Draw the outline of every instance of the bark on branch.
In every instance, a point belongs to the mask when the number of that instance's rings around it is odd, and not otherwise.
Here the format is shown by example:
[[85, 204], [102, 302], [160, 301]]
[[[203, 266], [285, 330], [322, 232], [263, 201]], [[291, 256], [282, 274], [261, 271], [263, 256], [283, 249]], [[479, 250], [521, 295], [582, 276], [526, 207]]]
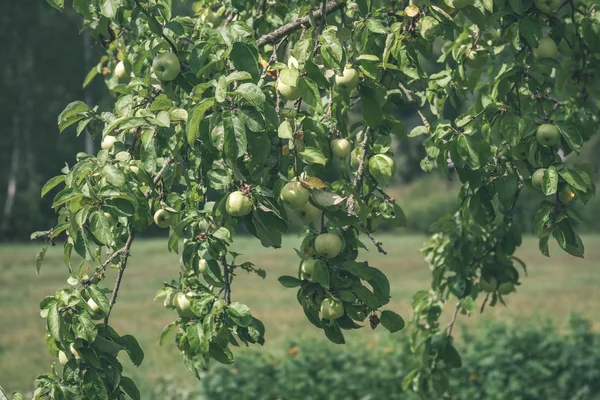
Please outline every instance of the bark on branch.
[[[256, 41], [259, 47], [269, 43], [273, 43], [285, 36], [299, 29], [304, 25], [309, 24], [309, 16], [305, 16], [283, 26], [268, 34], [262, 36]], [[325, 7], [325, 14], [328, 15], [340, 9], [345, 5], [343, 1], [332, 0], [328, 2]], [[323, 11], [320, 7], [320, 9], [313, 11], [312, 15], [316, 20], [320, 20], [323, 15]]]

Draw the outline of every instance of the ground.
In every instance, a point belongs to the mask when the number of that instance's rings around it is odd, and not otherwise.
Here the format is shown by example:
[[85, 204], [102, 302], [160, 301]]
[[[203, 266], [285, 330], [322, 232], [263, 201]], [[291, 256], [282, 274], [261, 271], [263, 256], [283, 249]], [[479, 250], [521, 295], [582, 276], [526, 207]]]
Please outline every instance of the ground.
[[[33, 261], [38, 248], [34, 245], [0, 246], [0, 383], [7, 391], [31, 389], [35, 376], [48, 371], [52, 360], [45, 349], [43, 320], [39, 316], [38, 302], [45, 296], [53, 294], [58, 286], [67, 285], [68, 270], [62, 263], [62, 246], [49, 249], [40, 276], [36, 276]], [[522, 278], [523, 285], [507, 299], [507, 307], [486, 308], [484, 314], [460, 318], [461, 322], [476, 326], [492, 319], [504, 319], [515, 323], [531, 319], [551, 319], [560, 324], [573, 311], [592, 321], [596, 329], [600, 328], [600, 313], [596, 307], [600, 302], [600, 236], [583, 237], [586, 248], [586, 259], [582, 260], [571, 257], [554, 246], [551, 259], [539, 254], [536, 238], [527, 238], [517, 255], [527, 263], [529, 275]], [[178, 255], [167, 252], [164, 240], [140, 240], [133, 244], [132, 255], [111, 320], [118, 333], [130, 333], [138, 338], [146, 356], [141, 368], [134, 368], [124, 356], [122, 360], [128, 374], [146, 388], [163, 375], [173, 376], [181, 385], [191, 385], [195, 381], [184, 368], [176, 347], [170, 343], [158, 348], [158, 338], [163, 327], [175, 318], [175, 313], [164, 309], [161, 302], [152, 300], [162, 282], [178, 275]], [[284, 249], [263, 249], [255, 238], [239, 237], [233, 250], [245, 254], [240, 259], [251, 261], [268, 272], [265, 280], [240, 272], [234, 282], [232, 300], [248, 303], [256, 316], [264, 321], [267, 329], [266, 347], [274, 351], [284, 341], [322, 333], [306, 321], [295, 297], [295, 289], [286, 289], [276, 281], [279, 276], [296, 274], [298, 261], [292, 247], [299, 240], [294, 237], [287, 238]], [[390, 254], [384, 257], [372, 249], [364, 258], [387, 273], [392, 287], [392, 301], [389, 307], [410, 320], [410, 299], [414, 292], [428, 287], [430, 274], [419, 251], [425, 237], [386, 234], [380, 237]], [[374, 341], [385, 332], [366, 328], [348, 336], [348, 340], [364, 339]], [[115, 274], [108, 275], [111, 286]], [[460, 324], [454, 334], [460, 335]], [[446, 316], [452, 312], [448, 306]]]

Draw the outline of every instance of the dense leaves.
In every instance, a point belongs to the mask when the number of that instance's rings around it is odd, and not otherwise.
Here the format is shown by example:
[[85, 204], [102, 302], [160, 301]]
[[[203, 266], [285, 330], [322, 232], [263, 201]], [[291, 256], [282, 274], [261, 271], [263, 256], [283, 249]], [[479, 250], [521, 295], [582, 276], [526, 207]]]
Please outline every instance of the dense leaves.
[[[152, 223], [169, 230], [168, 250], [180, 254], [181, 275], [163, 286], [157, 296], [177, 320], [164, 328], [159, 341], [175, 340], [188, 370], [199, 378], [210, 361], [233, 363], [231, 347], [264, 342], [264, 326], [244, 304], [232, 300], [232, 281], [246, 271], [265, 277], [265, 272], [229, 249], [240, 224], [266, 247], [280, 247], [293, 213], [305, 222], [297, 275], [280, 277], [280, 284], [293, 289], [307, 319], [334, 343], [343, 344], [345, 330], [382, 325], [392, 333], [404, 328], [404, 318], [384, 308], [390, 301], [390, 285], [384, 273], [361, 259], [365, 236], [382, 252], [386, 251], [373, 235], [383, 220], [394, 226], [406, 226], [404, 211], [384, 190], [397, 170], [390, 148], [393, 136], [403, 136], [402, 123], [394, 117], [400, 105], [413, 104], [422, 122], [408, 136], [426, 136], [423, 169], [461, 180], [458, 212], [439, 221], [437, 232], [423, 250], [433, 272], [432, 289], [415, 294], [411, 348], [421, 362], [403, 378], [403, 387], [427, 393], [448, 391], [448, 371], [463, 365], [451, 335], [458, 313], [473, 310], [479, 298], [492, 307], [519, 286], [521, 261], [512, 256], [521, 242], [521, 227], [514, 211], [521, 191], [528, 186], [548, 196], [535, 217], [541, 252], [548, 255], [548, 240], [552, 236], [564, 250], [581, 258], [585, 249], [572, 224], [571, 201], [587, 202], [595, 193], [593, 181], [583, 168], [565, 168], [562, 157], [578, 150], [593, 133], [597, 115], [593, 82], [596, 62], [593, 50], [596, 22], [586, 3], [566, 2], [550, 10], [548, 5], [482, 2], [418, 3], [404, 8], [377, 1], [339, 2], [195, 2], [189, 15], [174, 15], [169, 1], [75, 1], [73, 5], [86, 27], [108, 50], [100, 62], [106, 84], [116, 97], [114, 110], [91, 109], [81, 101], [69, 104], [57, 120], [61, 130], [77, 123], [78, 134], [84, 126], [104, 141], [98, 155], [82, 155], [43, 188], [43, 195], [58, 186], [52, 205], [59, 217], [57, 228], [40, 234], [50, 242], [60, 233], [65, 233], [65, 262], [70, 271], [69, 286], [41, 304], [49, 335], [48, 348], [52, 355], [70, 354], [63, 372], [39, 377], [37, 397], [66, 391], [85, 398], [112, 399], [140, 396], [132, 381], [121, 376], [122, 368], [114, 356], [124, 348], [135, 365], [142, 363], [143, 353], [132, 336], [119, 336], [108, 324], [124, 274], [135, 233], [145, 231]], [[446, 301], [456, 301], [452, 322], [443, 330], [438, 320]], [[101, 288], [108, 266], [118, 268], [118, 278], [112, 291]], [[450, 120], [446, 111], [467, 96], [473, 99], [471, 106]], [[72, 249], [86, 262], [77, 270], [71, 263]], [[332, 144], [334, 139], [346, 139], [348, 149]], [[339, 166], [340, 174], [331, 179], [331, 166]], [[62, 10], [64, 3], [51, 1], [51, 6]]]

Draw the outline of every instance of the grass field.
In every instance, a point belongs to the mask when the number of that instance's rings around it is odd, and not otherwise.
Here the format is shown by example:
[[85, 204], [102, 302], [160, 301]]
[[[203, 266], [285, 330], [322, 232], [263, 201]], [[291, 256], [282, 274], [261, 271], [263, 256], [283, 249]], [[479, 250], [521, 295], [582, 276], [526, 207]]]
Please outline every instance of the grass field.
[[[7, 390], [30, 390], [37, 375], [48, 371], [52, 360], [45, 349], [43, 320], [39, 316], [38, 301], [44, 296], [53, 294], [57, 287], [65, 284], [69, 273], [62, 263], [62, 249], [58, 246], [48, 251], [40, 276], [35, 275], [33, 261], [38, 247], [30, 245], [0, 246], [0, 384]], [[583, 238], [586, 246], [586, 260], [575, 259], [553, 246], [551, 259], [540, 255], [535, 238], [527, 238], [518, 255], [528, 264], [529, 276], [522, 278], [523, 286], [508, 299], [508, 307], [487, 308], [484, 314], [460, 319], [469, 324], [480, 324], [490, 320], [502, 318], [518, 323], [527, 319], [548, 318], [560, 323], [573, 311], [592, 321], [597, 330], [600, 326], [600, 236], [588, 236]], [[166, 252], [166, 242], [159, 240], [145, 240], [134, 243], [131, 258], [111, 321], [120, 334], [131, 333], [139, 339], [146, 356], [142, 366], [136, 369], [122, 357], [126, 371], [140, 384], [143, 393], [163, 375], [172, 376], [180, 385], [191, 385], [194, 381], [184, 368], [174, 344], [157, 347], [160, 330], [176, 316], [152, 300], [162, 282], [178, 275], [178, 255]], [[292, 247], [299, 241], [290, 236], [285, 247], [279, 250], [265, 249], [254, 238], [239, 238], [233, 249], [268, 272], [265, 281], [255, 276], [239, 276], [233, 286], [233, 299], [244, 302], [252, 308], [253, 314], [264, 321], [267, 328], [266, 347], [275, 350], [282, 341], [320, 333], [305, 318], [295, 298], [295, 289], [284, 289], [276, 280], [282, 274], [295, 274], [298, 262]], [[365, 258], [388, 274], [392, 287], [391, 307], [409, 319], [411, 297], [415, 291], [428, 287], [430, 273], [418, 251], [425, 237], [388, 235], [380, 237], [390, 254], [384, 257], [372, 250]], [[375, 341], [384, 332], [373, 332], [367, 328], [347, 337], [349, 341], [358, 338]], [[454, 331], [460, 335], [460, 326]], [[114, 273], [107, 282], [112, 283]]]

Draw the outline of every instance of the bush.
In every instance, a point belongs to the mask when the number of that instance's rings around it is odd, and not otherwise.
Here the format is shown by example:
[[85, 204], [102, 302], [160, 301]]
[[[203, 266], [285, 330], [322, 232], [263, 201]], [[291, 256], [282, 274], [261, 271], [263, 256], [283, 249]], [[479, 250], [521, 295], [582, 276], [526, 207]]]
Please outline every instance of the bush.
[[[167, 384], [155, 389], [154, 399], [205, 399], [290, 400], [344, 399], [353, 400], [388, 399], [417, 400], [418, 396], [409, 392], [402, 392], [401, 383], [406, 374], [416, 362], [408, 349], [406, 335], [394, 335], [378, 343], [352, 343], [342, 347], [314, 339], [303, 340], [300, 344], [290, 343], [281, 353], [268, 355], [256, 350], [243, 350], [238, 353], [236, 364], [232, 366], [213, 365], [195, 390], [182, 391], [174, 398], [172, 389]], [[456, 400], [502, 400], [506, 399], [583, 400], [600, 400], [600, 336], [592, 331], [588, 322], [573, 316], [566, 334], [561, 335], [550, 324], [508, 325], [501, 323], [491, 323], [479, 331], [465, 333], [458, 344], [463, 358], [463, 367], [451, 375], [450, 398]]]

